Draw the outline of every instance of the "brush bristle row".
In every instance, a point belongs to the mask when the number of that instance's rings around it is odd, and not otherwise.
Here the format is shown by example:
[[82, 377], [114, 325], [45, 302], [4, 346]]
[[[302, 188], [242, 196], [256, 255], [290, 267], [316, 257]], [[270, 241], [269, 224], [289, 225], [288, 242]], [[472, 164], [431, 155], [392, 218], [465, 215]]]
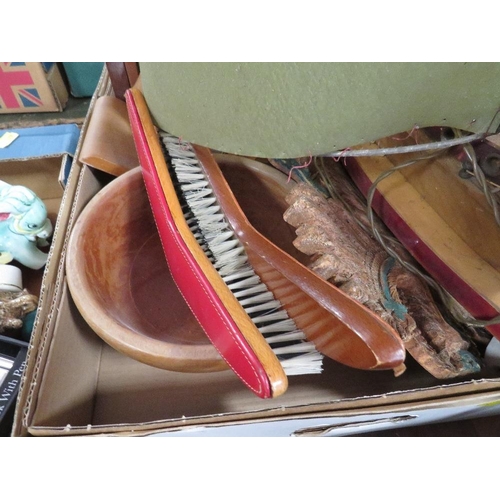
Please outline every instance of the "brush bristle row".
[[255, 272], [249, 263], [245, 249], [236, 236], [220, 207], [193, 149], [190, 144], [166, 133], [160, 133], [167, 160], [187, 224], [196, 240], [223, 280], [262, 334], [279, 359], [287, 376], [322, 372], [322, 356], [311, 342], [307, 341], [303, 332], [298, 329], [294, 322]]

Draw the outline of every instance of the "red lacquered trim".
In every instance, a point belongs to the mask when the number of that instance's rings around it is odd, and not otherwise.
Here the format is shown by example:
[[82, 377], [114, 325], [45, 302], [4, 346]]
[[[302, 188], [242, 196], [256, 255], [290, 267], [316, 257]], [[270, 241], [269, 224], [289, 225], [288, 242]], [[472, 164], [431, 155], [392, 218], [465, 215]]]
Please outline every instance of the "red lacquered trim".
[[132, 93], [127, 91], [126, 100], [135, 143], [140, 161], [146, 188], [167, 261], [174, 280], [185, 300], [210, 340], [224, 359], [241, 380], [256, 394], [263, 399], [272, 397], [271, 389], [268, 377], [259, 360], [244, 338], [207, 278], [193, 256], [176, 227], [169, 206], [162, 189], [148, 140]]
[[[500, 313], [474, 289], [458, 275], [440, 258], [431, 249], [398, 214], [385, 199], [377, 189], [373, 198], [372, 208], [396, 237], [432, 277], [460, 303], [474, 318], [482, 320], [491, 320]], [[371, 186], [372, 182], [354, 158], [346, 158], [347, 171], [362, 193], [366, 196]], [[493, 325], [487, 328], [491, 334], [500, 340], [500, 325]]]

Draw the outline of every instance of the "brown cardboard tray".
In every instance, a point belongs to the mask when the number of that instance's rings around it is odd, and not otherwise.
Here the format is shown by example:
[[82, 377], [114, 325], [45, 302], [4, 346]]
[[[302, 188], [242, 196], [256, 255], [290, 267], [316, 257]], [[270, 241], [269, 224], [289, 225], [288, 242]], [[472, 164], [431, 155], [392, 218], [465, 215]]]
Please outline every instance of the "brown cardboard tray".
[[[151, 367], [124, 356], [105, 344], [90, 328], [82, 318], [73, 302], [66, 283], [65, 252], [72, 226], [87, 203], [104, 185], [103, 178], [93, 169], [75, 159], [59, 214], [60, 227], [44, 277], [44, 311], [36, 326], [16, 411], [13, 436], [142, 435], [277, 435], [345, 435], [376, 429], [490, 415], [500, 413], [500, 379], [498, 370], [485, 371], [477, 377], [445, 382], [437, 380], [409, 359], [407, 372], [396, 379], [392, 372], [361, 372], [326, 359], [324, 374], [292, 377], [288, 391], [282, 396], [271, 400], [262, 400], [249, 391], [231, 371], [206, 374], [175, 373]], [[89, 111], [90, 117], [96, 97], [112, 94], [105, 69]], [[85, 124], [80, 141], [84, 140]]]

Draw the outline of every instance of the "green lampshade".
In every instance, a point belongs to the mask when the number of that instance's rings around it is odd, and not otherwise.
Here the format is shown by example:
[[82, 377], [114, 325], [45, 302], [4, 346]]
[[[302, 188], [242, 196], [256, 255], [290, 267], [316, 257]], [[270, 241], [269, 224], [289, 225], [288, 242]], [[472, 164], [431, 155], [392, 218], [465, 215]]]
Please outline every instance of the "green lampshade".
[[224, 152], [250, 156], [288, 158], [323, 154], [357, 145], [411, 129], [415, 126], [449, 126], [472, 132], [484, 132], [491, 125], [498, 126], [499, 120], [492, 124], [492, 120], [500, 106], [500, 63], [140, 63], [143, 91], [154, 120], [159, 127], [186, 140]]

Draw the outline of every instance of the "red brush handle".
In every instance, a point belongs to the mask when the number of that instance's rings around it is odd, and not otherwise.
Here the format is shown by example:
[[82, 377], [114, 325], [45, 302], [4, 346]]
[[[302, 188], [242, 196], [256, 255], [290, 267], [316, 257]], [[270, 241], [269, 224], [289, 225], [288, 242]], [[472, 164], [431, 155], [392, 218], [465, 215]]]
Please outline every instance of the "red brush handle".
[[146, 188], [164, 251], [172, 276], [185, 300], [212, 343], [239, 378], [257, 395], [262, 398], [269, 398], [273, 396], [268, 376], [259, 359], [248, 344], [209, 281], [193, 256], [178, 230], [167, 199], [164, 194], [152, 151], [148, 140], [149, 136], [144, 126], [133, 91], [127, 91], [126, 99], [133, 135], [141, 165]]

